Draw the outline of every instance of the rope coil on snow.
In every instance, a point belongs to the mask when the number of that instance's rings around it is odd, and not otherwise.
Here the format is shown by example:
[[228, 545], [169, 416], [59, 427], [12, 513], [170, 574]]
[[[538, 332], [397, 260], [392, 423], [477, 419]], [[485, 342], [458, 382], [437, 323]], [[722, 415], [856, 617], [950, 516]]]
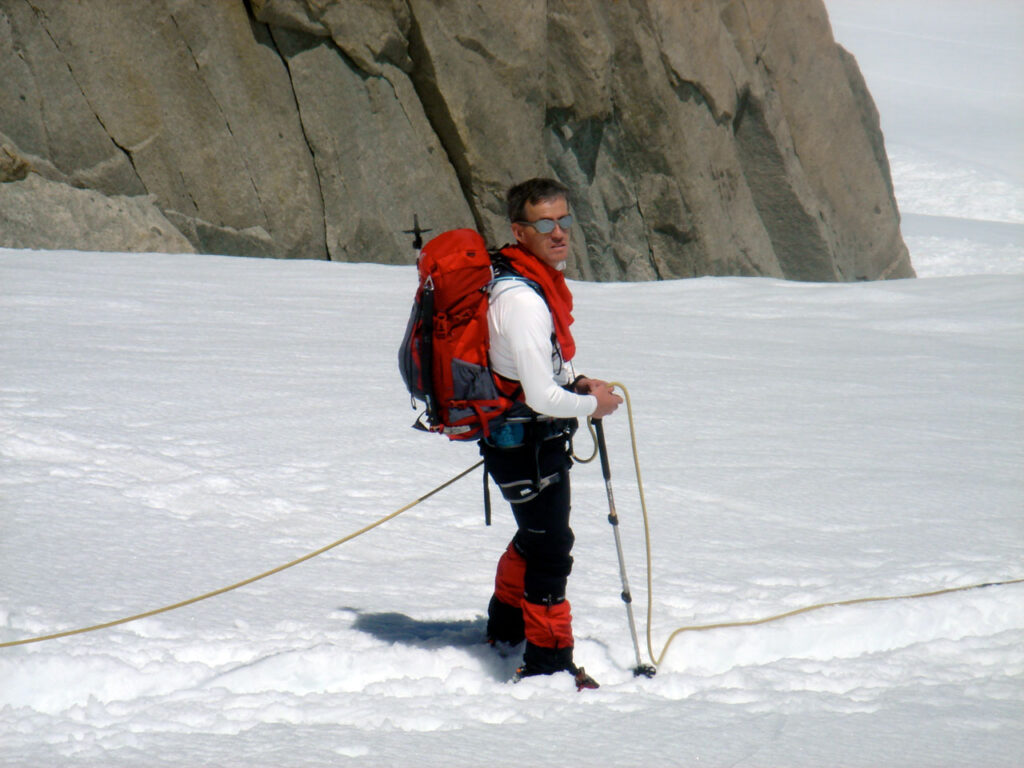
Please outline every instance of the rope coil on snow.
[[[642, 515], [646, 554], [647, 612], [646, 640], [649, 657], [656, 667], [661, 664], [672, 642], [680, 635], [687, 632], [760, 625], [826, 608], [877, 602], [924, 598], [988, 587], [1024, 583], [1024, 578], [980, 583], [913, 594], [857, 598], [821, 603], [758, 619], [679, 627], [671, 633], [659, 654], [654, 654], [651, 629], [653, 605], [651, 541], [648, 514], [641, 475], [632, 406], [628, 388], [615, 381], [612, 385], [620, 388], [626, 402], [632, 453]], [[87, 633], [120, 625], [168, 612], [218, 596], [271, 576], [318, 556], [371, 530], [400, 515], [453, 484], [481, 466], [481, 460], [415, 500], [354, 532], [318, 549], [284, 564], [231, 585], [162, 607], [112, 621], [61, 632], [0, 643], [0, 648], [19, 646]], [[595, 448], [595, 454], [583, 462], [591, 461], [597, 453]]]
[[651, 542], [648, 515], [641, 474], [632, 407], [628, 389], [618, 381], [611, 384], [621, 389], [626, 404], [632, 452], [642, 516], [645, 542], [647, 581], [647, 626], [646, 631], [647, 649], [651, 662], [656, 667], [662, 663], [672, 642], [683, 633], [718, 629], [760, 625], [827, 608], [870, 603], [924, 598], [994, 586], [1003, 586], [1024, 583], [1024, 578], [979, 583], [912, 594], [866, 597], [826, 602], [811, 605], [770, 616], [756, 619], [679, 627], [670, 634], [659, 655], [654, 654], [651, 632], [653, 605]]

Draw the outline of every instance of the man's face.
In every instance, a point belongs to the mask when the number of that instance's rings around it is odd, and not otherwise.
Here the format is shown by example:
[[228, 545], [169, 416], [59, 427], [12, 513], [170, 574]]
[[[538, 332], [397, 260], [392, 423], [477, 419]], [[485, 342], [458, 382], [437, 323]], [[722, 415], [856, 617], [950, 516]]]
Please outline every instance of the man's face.
[[[570, 232], [556, 225], [553, 231], [547, 234], [542, 234], [528, 224], [513, 222], [511, 228], [518, 243], [552, 268], [562, 270], [569, 255]], [[564, 196], [542, 201], [535, 204], [527, 203], [524, 210], [524, 218], [526, 222], [535, 222], [541, 219], [557, 220], [569, 213], [568, 204]]]

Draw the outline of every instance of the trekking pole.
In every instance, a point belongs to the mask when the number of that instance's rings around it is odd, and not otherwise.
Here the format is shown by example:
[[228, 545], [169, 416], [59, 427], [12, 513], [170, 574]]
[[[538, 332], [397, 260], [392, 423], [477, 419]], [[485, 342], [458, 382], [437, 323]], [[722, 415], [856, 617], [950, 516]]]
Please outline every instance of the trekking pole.
[[626, 608], [633, 645], [637, 664], [633, 669], [634, 676], [640, 676], [653, 677], [656, 673], [656, 668], [651, 665], [642, 663], [632, 605], [632, 599], [627, 577], [619, 529], [619, 522], [615, 507], [614, 498], [611, 482], [611, 473], [603, 427], [602, 419], [592, 419], [592, 423], [595, 429], [602, 470], [609, 506], [608, 520], [613, 528], [615, 542], [623, 591], [621, 596]]

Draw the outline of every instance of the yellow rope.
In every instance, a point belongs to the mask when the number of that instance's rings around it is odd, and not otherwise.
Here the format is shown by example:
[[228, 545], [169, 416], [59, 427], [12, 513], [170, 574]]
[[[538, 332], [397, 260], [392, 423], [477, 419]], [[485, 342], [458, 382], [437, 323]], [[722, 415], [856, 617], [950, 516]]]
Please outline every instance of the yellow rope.
[[753, 620], [726, 622], [704, 625], [687, 626], [678, 628], [671, 633], [661, 655], [657, 658], [656, 665], [661, 663], [670, 644], [679, 635], [688, 631], [701, 631], [717, 629], [759, 625], [826, 608], [845, 606], [867, 603], [924, 598], [993, 586], [999, 586], [1024, 583], [1024, 578], [980, 583], [919, 593], [889, 596], [867, 597], [820, 603], [793, 610], [772, 616]]
[[169, 605], [142, 613], [108, 622], [47, 635], [0, 643], [0, 648], [11, 647], [61, 638], [109, 628], [174, 610], [226, 593], [283, 571], [320, 555], [377, 527], [405, 512], [461, 479], [482, 465], [480, 461], [407, 505], [348, 535], [303, 556], [260, 574], [228, 586]]
[[[653, 610], [652, 563], [649, 521], [640, 467], [632, 405], [628, 390], [623, 384], [614, 381], [612, 385], [621, 389], [626, 403], [632, 452], [643, 521], [646, 556], [647, 612], [646, 640], [649, 657], [656, 667], [661, 664], [672, 642], [680, 635], [686, 632], [759, 625], [826, 608], [877, 602], [924, 598], [985, 587], [1024, 583], [1024, 578], [975, 584], [914, 594], [850, 599], [816, 604], [759, 619], [679, 627], [670, 634], [660, 654], [654, 654], [651, 629]], [[453, 484], [481, 466], [481, 460], [412, 502], [360, 529], [316, 550], [277, 567], [231, 585], [159, 608], [108, 622], [56, 633], [0, 643], [0, 648], [12, 647], [77, 635], [121, 625], [174, 610], [218, 596], [276, 574], [318, 556], [371, 530], [400, 515]], [[592, 456], [584, 461], [594, 460]]]
[[611, 384], [621, 390], [626, 404], [632, 452], [641, 508], [645, 540], [647, 580], [647, 618], [646, 637], [648, 654], [655, 667], [660, 665], [673, 641], [682, 633], [761, 625], [806, 613], [827, 608], [878, 602], [925, 598], [993, 586], [1000, 586], [1024, 583], [1024, 578], [973, 584], [913, 594], [857, 598], [820, 603], [757, 619], [716, 623], [712, 624], [683, 626], [676, 629], [670, 634], [660, 654], [654, 654], [651, 630], [653, 607], [651, 542], [650, 538], [648, 514], [641, 475], [632, 406], [628, 390], [622, 383], [616, 382]]
[[592, 439], [593, 447], [593, 452], [589, 457], [585, 458], [578, 456], [575, 452], [575, 446], [573, 446], [573, 452], [572, 457], [575, 462], [584, 464], [592, 462], [597, 457], [599, 452], [597, 435], [591, 419], [588, 417], [586, 422], [589, 433]]

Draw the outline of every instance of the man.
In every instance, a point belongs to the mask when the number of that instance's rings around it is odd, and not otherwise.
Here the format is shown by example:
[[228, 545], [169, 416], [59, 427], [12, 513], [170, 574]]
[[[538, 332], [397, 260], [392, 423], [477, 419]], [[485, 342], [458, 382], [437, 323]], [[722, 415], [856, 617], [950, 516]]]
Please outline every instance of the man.
[[523, 663], [516, 677], [567, 671], [575, 675], [578, 688], [598, 685], [574, 664], [570, 606], [564, 590], [573, 562], [570, 552], [575, 538], [569, 525], [570, 495], [571, 438], [580, 418], [608, 416], [622, 401], [607, 382], [575, 375], [571, 363], [576, 347], [570, 331], [572, 297], [562, 273], [568, 257], [572, 220], [567, 187], [552, 179], [530, 179], [508, 190], [508, 213], [516, 243], [500, 251], [508, 270], [528, 280], [498, 278], [492, 286], [488, 315], [491, 369], [521, 393], [521, 414], [516, 408], [508, 422], [480, 443], [488, 471], [510, 503], [519, 530], [500, 559], [488, 614], [488, 641], [515, 645], [526, 639]]

